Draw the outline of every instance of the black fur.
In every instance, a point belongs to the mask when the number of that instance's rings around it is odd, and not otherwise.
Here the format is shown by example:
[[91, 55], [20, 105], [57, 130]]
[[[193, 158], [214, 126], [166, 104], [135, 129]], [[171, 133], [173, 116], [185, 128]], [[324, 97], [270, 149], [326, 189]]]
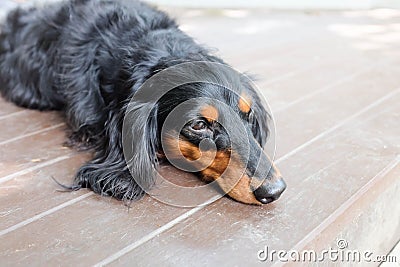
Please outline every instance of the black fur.
[[[155, 73], [170, 66], [183, 62], [205, 61], [223, 63], [219, 58], [212, 56], [209, 52], [180, 30], [175, 22], [164, 13], [138, 1], [72, 0], [57, 4], [49, 5], [43, 8], [19, 9], [10, 12], [1, 30], [0, 41], [0, 90], [4, 97], [20, 106], [42, 110], [60, 110], [64, 112], [71, 132], [69, 144], [82, 148], [94, 150], [94, 158], [79, 169], [75, 181], [76, 188], [87, 187], [95, 192], [127, 200], [140, 198], [145, 192], [132, 178], [124, 158], [122, 148], [122, 123], [128, 102], [141, 85]], [[157, 153], [163, 148], [159, 147], [159, 128], [167, 109], [189, 98], [205, 95], [216, 96], [212, 88], [199, 85], [192, 85], [171, 93], [151, 110], [146, 103], [135, 103], [133, 129], [138, 129], [133, 142], [137, 143], [134, 161], [135, 166], [132, 174], [148, 189], [155, 183], [150, 169], [158, 164]], [[255, 121], [251, 126], [253, 135], [262, 146], [265, 142], [267, 131], [266, 125]], [[261, 117], [265, 120], [267, 113], [256, 100], [256, 107]], [[221, 94], [229, 105], [234, 105], [233, 96]], [[242, 85], [249, 90], [247, 84]]]

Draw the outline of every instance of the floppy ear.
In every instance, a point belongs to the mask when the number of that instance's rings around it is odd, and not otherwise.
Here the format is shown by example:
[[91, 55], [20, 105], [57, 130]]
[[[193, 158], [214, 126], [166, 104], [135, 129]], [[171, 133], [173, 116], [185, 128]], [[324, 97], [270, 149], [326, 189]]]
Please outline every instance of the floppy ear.
[[155, 184], [155, 175], [154, 171], [157, 166], [158, 135], [157, 114], [158, 107], [156, 104], [149, 102], [133, 102], [128, 105], [123, 124], [122, 136], [123, 142], [123, 152], [130, 171], [134, 179], [143, 190], [148, 190]]
[[[121, 110], [116, 114], [111, 112], [108, 120], [105, 125], [105, 134], [101, 141], [101, 145], [96, 148], [95, 158], [80, 168], [76, 177], [76, 182], [77, 186], [91, 188], [94, 192], [111, 196], [124, 200], [133, 200], [141, 198], [144, 194], [154, 183], [155, 179], [153, 171], [157, 164], [156, 153], [157, 128], [156, 111], [156, 107], [148, 113], [149, 104], [138, 104], [134, 103], [130, 105], [134, 107], [126, 113], [128, 121], [124, 119], [125, 113]], [[129, 157], [125, 158], [124, 153]]]

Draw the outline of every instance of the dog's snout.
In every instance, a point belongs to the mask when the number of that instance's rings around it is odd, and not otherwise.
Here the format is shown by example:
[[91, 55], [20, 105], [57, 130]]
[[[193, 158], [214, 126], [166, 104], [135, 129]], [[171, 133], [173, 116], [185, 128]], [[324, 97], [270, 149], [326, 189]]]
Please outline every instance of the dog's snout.
[[286, 184], [282, 178], [280, 178], [274, 181], [264, 181], [264, 183], [254, 191], [254, 194], [257, 200], [264, 204], [270, 203], [278, 199], [282, 193], [283, 193], [286, 188]]

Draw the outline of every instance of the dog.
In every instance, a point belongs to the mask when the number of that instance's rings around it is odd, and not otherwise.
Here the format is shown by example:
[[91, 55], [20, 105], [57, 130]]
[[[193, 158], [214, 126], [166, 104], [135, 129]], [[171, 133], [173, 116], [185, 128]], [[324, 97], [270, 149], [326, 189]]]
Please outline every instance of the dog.
[[[242, 75], [217, 70], [208, 72], [218, 80], [233, 81], [238, 90], [234, 93], [223, 86], [198, 82], [183, 84], [167, 92], [155, 102], [145, 98], [131, 101], [139, 89], [150, 79], [163, 71], [181, 64], [193, 64], [200, 62], [228, 66], [223, 60], [213, 55], [204, 47], [180, 30], [176, 22], [166, 14], [147, 4], [138, 1], [84, 0], [71, 0], [63, 2], [25, 9], [18, 8], [10, 12], [1, 27], [0, 40], [0, 90], [3, 97], [22, 107], [41, 110], [60, 110], [64, 114], [69, 130], [68, 145], [93, 151], [93, 159], [81, 166], [70, 189], [88, 188], [99, 194], [106, 195], [122, 200], [138, 200], [155, 185], [154, 171], [167, 152], [173, 157], [181, 155], [190, 163], [194, 162], [206, 152], [212, 150], [215, 156], [208, 166], [194, 172], [206, 182], [216, 181], [226, 194], [235, 200], [243, 203], [259, 205], [269, 203], [279, 198], [286, 186], [279, 171], [263, 150], [268, 137], [268, 114], [254, 88]], [[199, 98], [204, 98], [217, 100], [231, 109], [226, 109], [212, 101], [195, 102], [178, 115], [186, 123], [162, 143], [162, 127], [169, 114], [183, 102]], [[128, 110], [134, 112], [129, 126], [133, 139], [129, 140], [134, 145], [131, 168], [124, 157], [123, 139], [124, 117]], [[233, 139], [248, 138], [247, 145], [234, 145]], [[233, 117], [238, 118], [243, 126], [241, 132], [234, 122]], [[222, 176], [231, 160], [234, 164], [226, 176]], [[230, 176], [240, 175], [234, 182]], [[203, 145], [203, 154], [200, 148], [205, 142], [212, 146]], [[223, 124], [230, 124], [229, 130]], [[190, 72], [181, 75], [191, 76]], [[249, 155], [245, 160], [243, 154]]]

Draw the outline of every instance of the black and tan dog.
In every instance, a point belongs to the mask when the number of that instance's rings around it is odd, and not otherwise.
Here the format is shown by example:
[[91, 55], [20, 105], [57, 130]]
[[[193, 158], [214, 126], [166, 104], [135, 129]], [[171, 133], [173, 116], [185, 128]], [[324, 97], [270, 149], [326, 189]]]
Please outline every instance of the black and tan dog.
[[[63, 110], [71, 132], [69, 140], [71, 145], [94, 150], [94, 158], [78, 170], [73, 188], [90, 188], [95, 192], [126, 200], [138, 199], [154, 184], [153, 169], [158, 165], [158, 158], [168, 151], [172, 154], [181, 154], [191, 162], [202, 156], [198, 145], [205, 140], [213, 144], [215, 157], [209, 166], [196, 172], [206, 181], [216, 180], [221, 187], [232, 198], [243, 203], [254, 204], [268, 203], [277, 199], [286, 187], [278, 171], [263, 151], [268, 134], [267, 119], [268, 115], [251, 84], [240, 77], [233, 80], [240, 82], [238, 92], [232, 92], [222, 86], [198, 82], [181, 85], [168, 92], [155, 102], [151, 110], [146, 109], [146, 103], [134, 102], [135, 116], [131, 126], [132, 131], [140, 131], [132, 142], [137, 144], [130, 171], [124, 157], [122, 141], [122, 124], [128, 103], [144, 82], [159, 72], [180, 63], [205, 62], [224, 64], [222, 60], [214, 56], [179, 29], [175, 22], [164, 13], [140, 2], [133, 1], [89, 0], [72, 0], [39, 8], [17, 9], [11, 12], [1, 27], [0, 44], [0, 91], [6, 99], [24, 107], [42, 110]], [[186, 123], [176, 136], [161, 143], [161, 128], [168, 114], [181, 103], [189, 99], [204, 98], [217, 99], [232, 109], [226, 110], [212, 102], [200, 101], [184, 113], [180, 114]], [[242, 151], [233, 151], [232, 137], [248, 139], [249, 158], [242, 158]], [[234, 131], [235, 127], [223, 127], [232, 122], [233, 115], [238, 116], [247, 131]], [[236, 173], [234, 168], [222, 179], [218, 179], [225, 171], [230, 160], [238, 169], [245, 168], [245, 173]], [[221, 72], [214, 75], [228, 81], [232, 79]], [[251, 179], [259, 181], [256, 188]]]

